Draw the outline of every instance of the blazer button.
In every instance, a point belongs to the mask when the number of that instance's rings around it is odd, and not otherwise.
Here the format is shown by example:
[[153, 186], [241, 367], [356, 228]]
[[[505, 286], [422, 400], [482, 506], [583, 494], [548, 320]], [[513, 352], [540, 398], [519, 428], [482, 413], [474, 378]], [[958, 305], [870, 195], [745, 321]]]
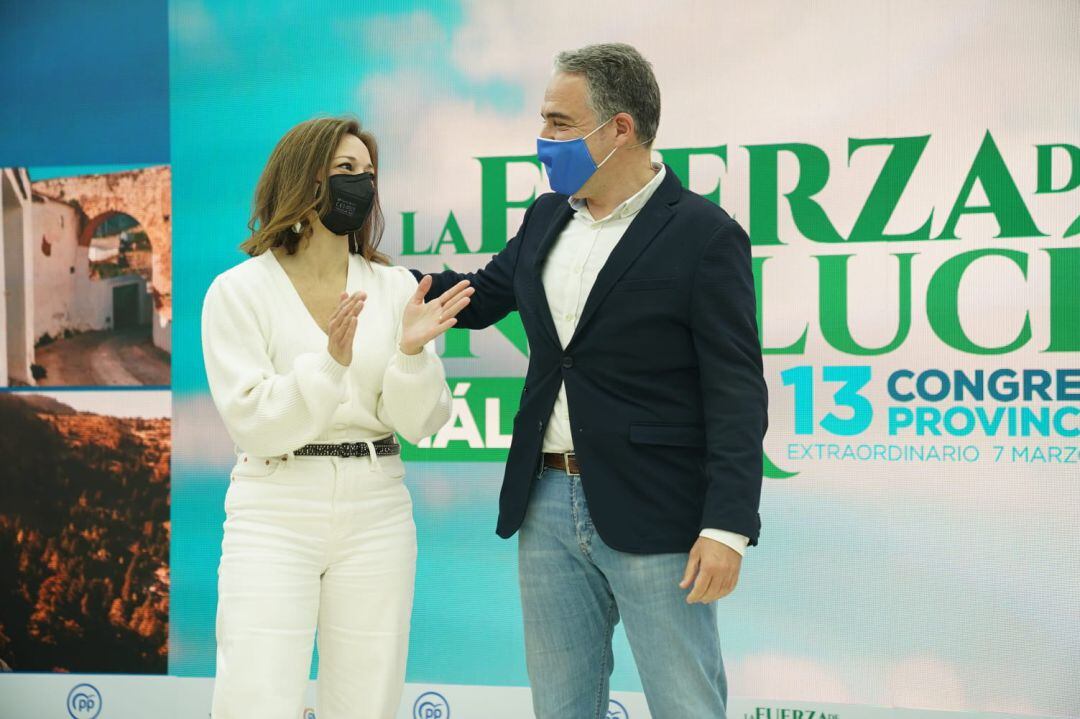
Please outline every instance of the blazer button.
[[539, 421], [538, 424], [538, 430], [539, 432], [543, 432], [544, 427], [542, 421]]
[[574, 364], [573, 358], [570, 356], [565, 356], [562, 361], [562, 366], [565, 368], [572, 368]]

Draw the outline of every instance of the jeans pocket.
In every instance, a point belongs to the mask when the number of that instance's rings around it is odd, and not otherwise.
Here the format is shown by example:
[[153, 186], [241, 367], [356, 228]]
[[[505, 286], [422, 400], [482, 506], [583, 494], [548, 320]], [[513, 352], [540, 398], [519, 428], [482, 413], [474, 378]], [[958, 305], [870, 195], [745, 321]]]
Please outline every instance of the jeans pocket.
[[302, 472], [289, 471], [288, 467], [290, 463], [285, 457], [257, 457], [253, 455], [241, 455], [230, 474], [230, 482], [225, 494], [224, 507], [227, 517], [240, 513], [247, 514], [251, 509], [263, 506], [267, 503], [284, 506], [296, 500], [297, 493], [302, 489], [298, 481], [304, 477]]
[[275, 456], [259, 456], [246, 453], [242, 453], [237, 457], [237, 461], [231, 472], [231, 478], [236, 479], [242, 478], [259, 479], [265, 479], [274, 476], [287, 460], [287, 455]]
[[399, 482], [404, 481], [406, 470], [404, 463], [399, 456], [390, 456], [378, 458], [378, 471], [382, 473], [388, 479]]

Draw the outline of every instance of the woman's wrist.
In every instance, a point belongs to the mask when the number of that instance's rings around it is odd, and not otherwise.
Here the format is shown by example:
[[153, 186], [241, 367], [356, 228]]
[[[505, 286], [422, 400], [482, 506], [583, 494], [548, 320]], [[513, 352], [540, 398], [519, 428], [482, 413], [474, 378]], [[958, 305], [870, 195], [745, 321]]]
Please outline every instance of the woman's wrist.
[[423, 351], [423, 346], [414, 346], [402, 341], [399, 345], [399, 350], [404, 354], [410, 356], [415, 356], [419, 354]]

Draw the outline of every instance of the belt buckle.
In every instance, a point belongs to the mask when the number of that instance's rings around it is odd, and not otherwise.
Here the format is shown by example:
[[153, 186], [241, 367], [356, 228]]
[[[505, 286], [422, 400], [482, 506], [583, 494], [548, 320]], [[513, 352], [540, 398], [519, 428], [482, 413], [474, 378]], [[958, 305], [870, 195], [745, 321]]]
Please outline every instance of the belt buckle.
[[571, 470], [570, 457], [573, 456], [577, 456], [572, 452], [563, 452], [562, 455], [563, 455], [565, 471], [569, 476], [574, 476], [581, 477], [580, 472], [574, 474]]

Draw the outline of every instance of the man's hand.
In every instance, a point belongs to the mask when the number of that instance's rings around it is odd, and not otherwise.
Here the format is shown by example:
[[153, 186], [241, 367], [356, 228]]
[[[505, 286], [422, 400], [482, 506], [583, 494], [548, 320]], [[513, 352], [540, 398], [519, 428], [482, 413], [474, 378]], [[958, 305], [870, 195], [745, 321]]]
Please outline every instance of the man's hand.
[[688, 603], [697, 603], [708, 604], [728, 595], [733, 591], [737, 583], [741, 566], [742, 556], [733, 549], [722, 543], [705, 537], [699, 537], [691, 550], [683, 579], [679, 586], [684, 590], [694, 586], [687, 598]]

